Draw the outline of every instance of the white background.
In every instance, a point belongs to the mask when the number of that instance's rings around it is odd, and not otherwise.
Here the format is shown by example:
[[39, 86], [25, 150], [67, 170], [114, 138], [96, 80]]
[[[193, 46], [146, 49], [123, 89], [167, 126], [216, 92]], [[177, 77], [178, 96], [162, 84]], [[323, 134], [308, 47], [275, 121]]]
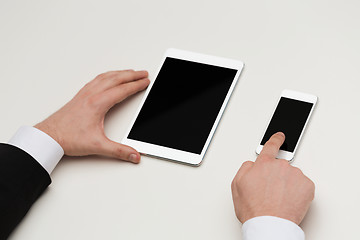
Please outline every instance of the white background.
[[[281, 91], [286, 88], [315, 94], [320, 98], [293, 163], [316, 183], [316, 197], [307, 216], [301, 225], [310, 240], [359, 239], [360, 165], [359, 149], [360, 57], [360, 2], [355, 0], [301, 0], [218, 1], [204, 0], [103, 1], [37, 0], [32, 1], [0, 0], [0, 73], [1, 141], [6, 142], [21, 125], [32, 125], [40, 121], [67, 102], [87, 82], [101, 72], [117, 69], [145, 69], [154, 75], [165, 49], [172, 47], [245, 61], [245, 67], [201, 166], [196, 168], [144, 157], [141, 164], [136, 165], [98, 157], [64, 158], [52, 174], [53, 183], [36, 203], [9, 239], [160, 239], [218, 239], [241, 240], [241, 226], [234, 215], [230, 189], [231, 180], [242, 163], [247, 160], [256, 160], [255, 150]], [[112, 110], [106, 120], [106, 134], [114, 140], [121, 140], [142, 97], [142, 92]]]

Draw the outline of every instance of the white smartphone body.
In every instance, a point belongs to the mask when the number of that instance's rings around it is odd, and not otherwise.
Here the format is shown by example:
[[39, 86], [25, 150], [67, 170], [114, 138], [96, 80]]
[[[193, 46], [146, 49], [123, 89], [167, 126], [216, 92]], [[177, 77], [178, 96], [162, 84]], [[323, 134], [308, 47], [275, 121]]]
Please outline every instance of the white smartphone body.
[[280, 97], [276, 108], [264, 133], [261, 141], [256, 150], [256, 154], [260, 154], [264, 145], [275, 132], [283, 132], [286, 138], [284, 143], [281, 147], [277, 158], [285, 159], [291, 161], [293, 158], [300, 141], [317, 101], [317, 97], [313, 95], [290, 90], [283, 90]]
[[142, 154], [197, 166], [201, 163], [205, 153], [244, 65], [241, 61], [212, 56], [175, 49], [168, 49], [164, 55], [159, 69], [147, 89], [135, 117], [122, 142], [136, 149]]

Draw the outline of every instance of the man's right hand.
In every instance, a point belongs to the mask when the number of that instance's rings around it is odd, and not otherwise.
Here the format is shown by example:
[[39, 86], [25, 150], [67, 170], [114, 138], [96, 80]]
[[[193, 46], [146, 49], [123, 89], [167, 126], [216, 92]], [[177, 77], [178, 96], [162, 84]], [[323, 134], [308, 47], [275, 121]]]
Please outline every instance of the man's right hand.
[[239, 220], [243, 223], [252, 218], [259, 216], [274, 216], [289, 220], [299, 225], [308, 211], [310, 204], [314, 197], [315, 186], [313, 182], [303, 174], [301, 170], [290, 165], [286, 160], [280, 159], [276, 159], [279, 150], [285, 139], [284, 133], [275, 133], [264, 146], [262, 151], [255, 162], [248, 161], [243, 163], [232, 183], [232, 192], [236, 215]]

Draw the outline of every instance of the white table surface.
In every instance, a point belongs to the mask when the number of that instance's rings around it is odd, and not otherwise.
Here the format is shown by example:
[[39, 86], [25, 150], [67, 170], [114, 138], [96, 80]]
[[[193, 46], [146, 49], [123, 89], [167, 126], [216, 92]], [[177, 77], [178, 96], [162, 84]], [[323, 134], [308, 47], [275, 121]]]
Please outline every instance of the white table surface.
[[[184, 0], [122, 1], [109, 0], [97, 1], [1, 0], [0, 5], [0, 82], [1, 130], [0, 141], [6, 142], [21, 125], [32, 125], [40, 121], [67, 102], [87, 82], [101, 72], [117, 69], [145, 69], [154, 75], [165, 49], [172, 47], [245, 61], [245, 67], [201, 166], [196, 168], [145, 157], [139, 166], [100, 157], [64, 158], [51, 175], [53, 182], [32, 208], [11, 236], [10, 240], [23, 239], [31, 240], [48, 239], [173, 239], [217, 239], [241, 240], [241, 225], [237, 220], [233, 211], [230, 184], [234, 175], [244, 161], [256, 159], [255, 150], [281, 91], [286, 88], [316, 94], [320, 99], [293, 163], [316, 183], [316, 197], [307, 216], [301, 225], [308, 239], [359, 239], [360, 191], [359, 125], [360, 121], [360, 28], [359, 1], [305, 0], [300, 1], [274, 0], [245, 1], [241, 0], [205, 1]], [[121, 141], [143, 94], [141, 93], [112, 109], [106, 120], [106, 134], [114, 140]]]

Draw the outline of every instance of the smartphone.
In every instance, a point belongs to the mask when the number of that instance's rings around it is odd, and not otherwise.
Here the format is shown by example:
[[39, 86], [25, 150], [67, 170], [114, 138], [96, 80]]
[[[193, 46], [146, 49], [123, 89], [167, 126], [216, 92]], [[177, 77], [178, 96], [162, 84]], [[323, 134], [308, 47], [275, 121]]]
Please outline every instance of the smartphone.
[[285, 141], [281, 147], [277, 158], [285, 159], [291, 161], [293, 158], [300, 141], [317, 101], [317, 97], [313, 95], [290, 90], [283, 90], [282, 92], [276, 108], [261, 141], [256, 150], [259, 155], [264, 145], [274, 133], [283, 132], [286, 137]]

